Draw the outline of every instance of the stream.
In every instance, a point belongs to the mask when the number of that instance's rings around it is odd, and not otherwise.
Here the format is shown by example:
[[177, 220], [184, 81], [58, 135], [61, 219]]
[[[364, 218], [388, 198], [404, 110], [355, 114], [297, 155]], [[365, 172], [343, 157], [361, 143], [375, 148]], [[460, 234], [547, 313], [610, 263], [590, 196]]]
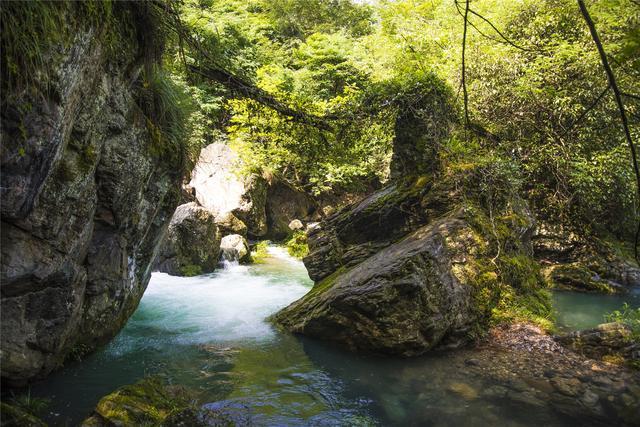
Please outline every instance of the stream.
[[[253, 425], [283, 426], [294, 425], [331, 426], [335, 425], [444, 426], [452, 425], [555, 426], [575, 425], [576, 420], [566, 420], [550, 410], [524, 411], [511, 400], [478, 398], [452, 393], [452, 384], [462, 383], [479, 390], [493, 385], [467, 374], [464, 369], [465, 352], [435, 355], [405, 360], [355, 355], [316, 341], [280, 333], [265, 321], [266, 317], [305, 294], [313, 286], [302, 263], [288, 256], [282, 248], [271, 246], [263, 263], [246, 266], [231, 264], [213, 274], [189, 278], [174, 277], [155, 272], [138, 309], [118, 336], [107, 345], [81, 362], [71, 364], [31, 387], [31, 395], [51, 399], [46, 420], [53, 425], [76, 425], [88, 416], [100, 398], [121, 386], [133, 383], [148, 375], [162, 375], [169, 382], [193, 388], [203, 402], [215, 402], [212, 407], [230, 407], [243, 411]], [[568, 328], [591, 326], [601, 322], [603, 313], [622, 306], [622, 299], [596, 297], [570, 293], [554, 294], [561, 327]], [[631, 302], [638, 306], [640, 297], [636, 292]]]

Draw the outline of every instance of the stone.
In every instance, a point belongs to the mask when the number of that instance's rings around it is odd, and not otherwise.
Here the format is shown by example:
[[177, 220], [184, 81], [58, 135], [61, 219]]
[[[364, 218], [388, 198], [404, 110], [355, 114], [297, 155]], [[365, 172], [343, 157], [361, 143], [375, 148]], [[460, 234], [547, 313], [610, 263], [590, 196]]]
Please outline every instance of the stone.
[[624, 292], [631, 286], [640, 286], [640, 269], [634, 260], [630, 258], [624, 258], [612, 244], [603, 240], [561, 223], [548, 221], [539, 221], [536, 231], [532, 238], [534, 256], [545, 266], [545, 276], [549, 285], [581, 291], [610, 293], [615, 292]]
[[168, 425], [164, 422], [169, 418], [175, 421], [182, 419], [178, 414], [193, 408], [192, 401], [194, 395], [185, 388], [174, 386], [167, 386], [157, 377], [148, 377], [134, 384], [124, 386], [105, 396], [99, 401], [91, 416], [83, 421], [81, 427], [96, 427], [142, 425]]
[[265, 207], [267, 193], [266, 180], [260, 176], [255, 174], [241, 175], [243, 164], [237, 154], [227, 145], [223, 142], [216, 142], [202, 149], [198, 160], [194, 168], [189, 186], [195, 190], [195, 196], [198, 202], [213, 213], [221, 221], [229, 212], [246, 225], [248, 234], [254, 237], [262, 237], [267, 233], [267, 227]]
[[634, 353], [639, 347], [639, 343], [632, 341], [632, 335], [629, 327], [621, 323], [614, 322], [599, 325], [595, 328], [573, 332], [556, 336], [555, 340], [561, 344], [579, 353], [594, 359], [601, 360], [607, 358], [618, 357], [623, 361], [630, 361], [634, 360]]
[[288, 226], [290, 230], [295, 231], [303, 229], [304, 227], [303, 223], [299, 220], [297, 219], [295, 219], [291, 221]]
[[[183, 170], [152, 132], [153, 123], [143, 116], [138, 103], [142, 82], [138, 40], [126, 34], [136, 34], [134, 22], [128, 21], [130, 15], [123, 14], [123, 22], [103, 20], [112, 26], [105, 28], [94, 20], [92, 25], [75, 16], [68, 16], [71, 37], [65, 47], [43, 55], [42, 70], [31, 70], [47, 77], [45, 94], [28, 91], [3, 94], [3, 117], [1, 125], [1, 254], [1, 372], [3, 383], [17, 386], [45, 376], [63, 362], [66, 356], [78, 348], [92, 349], [114, 336], [135, 310], [148, 283], [156, 254], [172, 214], [179, 202]], [[117, 61], [109, 60], [104, 38], [109, 31], [122, 31]], [[63, 13], [73, 13], [78, 8], [66, 8]]]
[[447, 386], [447, 390], [457, 395], [458, 395], [467, 400], [473, 400], [478, 397], [478, 393], [473, 387], [466, 383], [458, 382], [452, 382]]
[[37, 417], [18, 406], [9, 404], [3, 401], [4, 402], [0, 402], [0, 419], [2, 422], [2, 426], [6, 426], [8, 427], [13, 426], [18, 427], [22, 426], [37, 427], [47, 427], [46, 423]]
[[215, 218], [216, 224], [222, 237], [232, 234], [238, 234], [244, 237], [248, 236], [247, 235], [247, 226], [238, 218], [231, 212], [228, 212], [219, 216]]
[[310, 196], [281, 180], [276, 179], [271, 182], [267, 188], [266, 203], [266, 211], [268, 227], [268, 233], [266, 237], [273, 240], [278, 241], [284, 240], [291, 234], [291, 230], [289, 226], [295, 219], [306, 222], [316, 219], [319, 213], [315, 202]]
[[241, 235], [233, 234], [234, 235], [229, 235], [222, 238], [220, 245], [222, 259], [228, 261], [239, 261], [243, 263], [250, 261], [250, 252], [248, 244], [245, 238]]
[[550, 381], [554, 388], [564, 395], [572, 397], [578, 396], [581, 392], [583, 388], [583, 385], [579, 379], [573, 378], [555, 377]]
[[293, 332], [343, 343], [351, 349], [412, 356], [421, 354], [444, 341], [463, 342], [467, 333], [478, 320], [473, 303], [472, 289], [460, 282], [448, 268], [452, 260], [464, 256], [449, 244], [453, 241], [472, 247], [474, 243], [473, 234], [463, 221], [451, 217], [420, 229], [406, 238], [382, 250], [350, 269], [343, 268], [318, 282], [306, 296], [276, 314], [275, 321]]
[[208, 210], [192, 202], [178, 206], [171, 220], [167, 235], [162, 245], [155, 270], [178, 276], [188, 276], [213, 272], [217, 266], [220, 252], [221, 239], [214, 215]]

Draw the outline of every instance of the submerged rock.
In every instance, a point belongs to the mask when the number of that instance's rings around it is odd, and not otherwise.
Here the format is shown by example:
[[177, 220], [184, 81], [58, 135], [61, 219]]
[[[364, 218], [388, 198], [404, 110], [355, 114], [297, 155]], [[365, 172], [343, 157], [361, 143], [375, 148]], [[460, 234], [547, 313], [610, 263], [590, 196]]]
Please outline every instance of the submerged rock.
[[214, 271], [217, 266], [220, 252], [221, 238], [213, 214], [206, 209], [193, 202], [178, 206], [171, 220], [168, 233], [160, 252], [156, 266], [157, 271], [165, 272], [172, 275], [185, 276], [208, 273]]
[[236, 234], [228, 235], [222, 238], [220, 245], [221, 253], [221, 259], [229, 261], [238, 261], [242, 263], [250, 261], [250, 252], [248, 244], [246, 240], [243, 236]]
[[[143, 85], [141, 48], [131, 13], [118, 14], [118, 18], [88, 20], [74, 14], [81, 9], [70, 3], [43, 4], [30, 13], [58, 13], [69, 26], [69, 31], [61, 33], [64, 45], [39, 55], [41, 69], [29, 70], [41, 80], [28, 91], [3, 87], [1, 174], [1, 272], [2, 305], [1, 316], [2, 380], [17, 385], [44, 376], [60, 365], [68, 354], [78, 348], [91, 349], [114, 336], [135, 310], [148, 283], [157, 249], [180, 197], [181, 168], [176, 146], [159, 137], [158, 126], [141, 111], [140, 98], [151, 95]], [[108, 46], [118, 40], [118, 61], [113, 61]], [[29, 31], [26, 23], [2, 31]], [[122, 8], [136, 8], [136, 3], [126, 3]]]
[[195, 191], [195, 197], [200, 204], [211, 211], [221, 221], [230, 213], [245, 224], [249, 235], [260, 237], [266, 235], [267, 227], [265, 208], [267, 187], [264, 178], [255, 174], [240, 176], [241, 161], [236, 153], [227, 145], [223, 143], [213, 143], [201, 150], [199, 159], [193, 171], [190, 185]]

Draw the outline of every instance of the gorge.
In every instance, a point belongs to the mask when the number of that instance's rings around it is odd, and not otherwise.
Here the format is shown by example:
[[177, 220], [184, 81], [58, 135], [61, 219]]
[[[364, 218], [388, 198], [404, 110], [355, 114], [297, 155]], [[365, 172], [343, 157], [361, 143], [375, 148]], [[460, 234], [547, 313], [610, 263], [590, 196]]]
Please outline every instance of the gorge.
[[[629, 161], [611, 99], [601, 96], [593, 107], [584, 92], [560, 90], [566, 69], [552, 61], [567, 60], [592, 92], [600, 64], [591, 49], [589, 31], [570, 1], [472, 6], [479, 26], [484, 15], [507, 29], [498, 35], [525, 49], [509, 73], [500, 73], [509, 48], [477, 31], [468, 41], [475, 49], [459, 64], [460, 24], [466, 34], [469, 2], [369, 2], [297, 0], [221, 1], [214, 0], [114, 2], [2, 2], [1, 319], [2, 425], [394, 425], [640, 425], [640, 269], [633, 253], [638, 204]], [[592, 7], [607, 36], [619, 64], [634, 64], [639, 14], [624, 0], [611, 11]], [[632, 137], [638, 134], [638, 101], [632, 96], [626, 100]], [[634, 78], [621, 70], [619, 80], [633, 96]], [[546, 20], [564, 44], [552, 42], [540, 22]], [[624, 25], [610, 27], [608, 18], [629, 13]], [[461, 64], [465, 99], [456, 91]], [[524, 35], [517, 27], [532, 16]]]

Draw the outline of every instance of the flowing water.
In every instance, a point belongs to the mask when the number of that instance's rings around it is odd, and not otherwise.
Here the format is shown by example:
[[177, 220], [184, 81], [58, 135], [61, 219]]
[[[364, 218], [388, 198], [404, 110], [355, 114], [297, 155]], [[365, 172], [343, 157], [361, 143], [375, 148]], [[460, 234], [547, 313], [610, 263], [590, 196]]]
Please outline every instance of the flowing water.
[[[120, 386], [133, 383], [147, 375], [161, 375], [172, 383], [184, 385], [197, 391], [201, 400], [213, 407], [236, 407], [245, 412], [254, 425], [284, 426], [293, 425], [386, 425], [395, 426], [502, 425], [506, 426], [573, 425], [576, 421], [563, 419], [550, 410], [538, 409], [529, 411], [504, 398], [478, 398], [476, 390], [486, 390], [495, 385], [486, 379], [476, 378], [465, 371], [465, 356], [440, 355], [404, 360], [358, 356], [315, 341], [296, 337], [276, 331], [264, 318], [305, 294], [312, 285], [301, 262], [291, 259], [281, 248], [271, 247], [264, 263], [247, 266], [229, 264], [214, 274], [190, 278], [174, 277], [159, 273], [154, 274], [138, 309], [118, 336], [106, 346], [80, 363], [68, 365], [31, 389], [31, 395], [51, 399], [47, 421], [54, 425], [76, 425], [89, 414], [99, 399]], [[581, 297], [555, 294], [557, 306], [577, 305]], [[575, 320], [568, 311], [560, 318], [568, 324], [582, 326], [587, 320]], [[596, 303], [584, 296], [584, 305], [589, 313], [597, 311]]]

